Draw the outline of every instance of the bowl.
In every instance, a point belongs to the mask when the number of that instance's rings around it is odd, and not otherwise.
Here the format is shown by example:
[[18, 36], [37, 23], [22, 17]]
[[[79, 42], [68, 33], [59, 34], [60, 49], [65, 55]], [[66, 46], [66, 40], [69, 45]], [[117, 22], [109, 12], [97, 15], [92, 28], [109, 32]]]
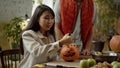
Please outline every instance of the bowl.
[[92, 58], [96, 60], [98, 62], [102, 62], [106, 61], [110, 63], [114, 61], [117, 61], [118, 59], [118, 55], [119, 57], [118, 53], [117, 53], [110, 51], [99, 52], [97, 51], [93, 51], [92, 54]]

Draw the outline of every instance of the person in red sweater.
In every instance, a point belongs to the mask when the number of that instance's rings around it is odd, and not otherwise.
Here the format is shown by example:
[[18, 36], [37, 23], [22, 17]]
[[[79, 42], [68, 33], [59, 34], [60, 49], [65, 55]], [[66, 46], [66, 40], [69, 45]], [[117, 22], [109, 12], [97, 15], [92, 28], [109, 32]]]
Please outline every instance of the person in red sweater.
[[58, 39], [61, 39], [62, 38], [64, 34], [69, 33], [73, 35], [73, 41], [70, 43], [76, 43], [80, 51], [80, 53], [81, 51], [83, 55], [90, 55], [90, 46], [92, 41], [93, 33], [93, 26], [95, 22], [96, 24], [97, 20], [97, 14], [96, 7], [92, 0], [56, 0], [56, 2], [54, 6], [55, 18], [55, 31]]

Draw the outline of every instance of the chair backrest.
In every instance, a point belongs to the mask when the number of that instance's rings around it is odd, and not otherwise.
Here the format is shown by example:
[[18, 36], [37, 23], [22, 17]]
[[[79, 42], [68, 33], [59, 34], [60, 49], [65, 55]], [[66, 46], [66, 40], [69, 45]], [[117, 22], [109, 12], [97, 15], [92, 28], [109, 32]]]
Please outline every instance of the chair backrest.
[[1, 59], [2, 68], [17, 68], [19, 63], [20, 63], [21, 57], [22, 57], [21, 54], [20, 49], [9, 49], [11, 50], [6, 50], [0, 51], [0, 55]]
[[24, 55], [24, 51], [23, 44], [22, 36], [20, 39], [20, 47], [19, 45], [21, 53], [23, 55]]

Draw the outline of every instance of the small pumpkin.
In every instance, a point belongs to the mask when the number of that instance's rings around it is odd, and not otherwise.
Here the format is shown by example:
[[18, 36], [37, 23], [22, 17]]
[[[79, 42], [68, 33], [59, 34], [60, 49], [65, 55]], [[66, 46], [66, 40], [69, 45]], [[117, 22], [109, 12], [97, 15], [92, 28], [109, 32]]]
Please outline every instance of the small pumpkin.
[[76, 45], [74, 44], [68, 44], [70, 45], [66, 45], [61, 49], [60, 54], [63, 60], [68, 61], [68, 62], [73, 61], [79, 58], [80, 54], [80, 53]]
[[112, 51], [116, 52], [120, 52], [120, 36], [118, 35], [115, 36], [114, 35], [110, 41], [110, 47]]

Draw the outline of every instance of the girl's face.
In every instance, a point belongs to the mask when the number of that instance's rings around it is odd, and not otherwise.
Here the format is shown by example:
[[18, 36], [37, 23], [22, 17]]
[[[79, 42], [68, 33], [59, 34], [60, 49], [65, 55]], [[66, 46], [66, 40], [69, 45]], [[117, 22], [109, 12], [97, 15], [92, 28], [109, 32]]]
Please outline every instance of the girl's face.
[[50, 29], [54, 23], [54, 17], [52, 15], [49, 11], [47, 11], [43, 12], [43, 13], [39, 19], [40, 30], [45, 31], [51, 30]]

